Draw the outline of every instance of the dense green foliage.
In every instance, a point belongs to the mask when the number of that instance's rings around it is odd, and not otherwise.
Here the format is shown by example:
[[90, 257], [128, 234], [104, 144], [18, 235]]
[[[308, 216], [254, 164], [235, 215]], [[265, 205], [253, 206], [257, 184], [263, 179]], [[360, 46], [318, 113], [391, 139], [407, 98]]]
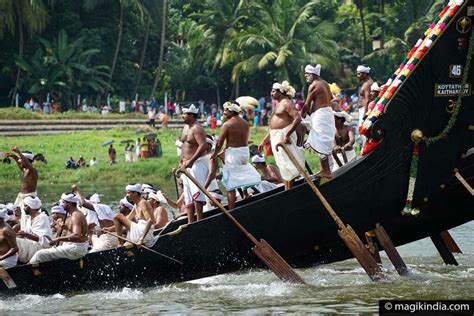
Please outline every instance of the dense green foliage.
[[[446, 1], [442, 0], [266, 0], [166, 0], [157, 1], [145, 0], [61, 0], [0, 0], [0, 43], [0, 104], [11, 104], [11, 95], [17, 90], [22, 97], [21, 103], [32, 94], [42, 102], [48, 92], [67, 108], [75, 107], [78, 94], [96, 103], [104, 100], [109, 93], [116, 97], [134, 98], [136, 93], [147, 99], [157, 86], [155, 95], [161, 99], [166, 91], [174, 100], [203, 100], [222, 103], [226, 99], [241, 95], [266, 96], [273, 81], [290, 80], [299, 91], [304, 88], [302, 69], [306, 63], [321, 63], [323, 67], [323, 78], [349, 89], [355, 88], [357, 82], [352, 72], [358, 63], [367, 63], [372, 67], [375, 79], [384, 80], [393, 70]], [[371, 43], [374, 35], [384, 40], [383, 48], [373, 52]], [[163, 47], [163, 62], [159, 55]]]

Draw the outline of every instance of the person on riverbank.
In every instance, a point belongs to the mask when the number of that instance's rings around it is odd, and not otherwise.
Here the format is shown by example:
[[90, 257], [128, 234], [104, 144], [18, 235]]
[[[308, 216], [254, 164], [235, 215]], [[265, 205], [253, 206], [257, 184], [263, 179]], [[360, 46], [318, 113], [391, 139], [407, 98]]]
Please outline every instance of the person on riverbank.
[[296, 130], [301, 121], [301, 117], [294, 104], [291, 99], [295, 96], [295, 90], [286, 80], [281, 83], [275, 83], [272, 88], [271, 95], [273, 100], [277, 102], [274, 110], [274, 114], [271, 119], [269, 132], [259, 147], [259, 151], [262, 152], [265, 143], [270, 142], [275, 161], [279, 169], [285, 184], [285, 189], [288, 190], [293, 186], [295, 178], [299, 176], [299, 172], [282, 148], [277, 148], [278, 144], [283, 142], [296, 159], [300, 166], [305, 166], [304, 148], [297, 146], [297, 138]]
[[109, 164], [110, 165], [115, 164], [116, 162], [116, 151], [112, 144], [110, 144], [110, 146], [108, 150]]
[[[204, 185], [209, 173], [209, 159], [206, 153], [206, 134], [203, 128], [198, 121], [198, 110], [193, 104], [186, 108], [182, 108], [182, 117], [187, 127], [183, 143], [179, 169], [185, 169], [200, 183]], [[183, 183], [184, 201], [189, 223], [203, 219], [203, 207], [206, 203], [205, 195], [183, 172], [181, 179]]]
[[[72, 192], [70, 193], [63, 193], [61, 196], [64, 208], [68, 214], [64, 225], [65, 235], [54, 238], [50, 243], [50, 245], [55, 247], [39, 250], [31, 259], [29, 263], [33, 264], [36, 263], [51, 261], [62, 258], [73, 260], [78, 259], [87, 254], [89, 244], [87, 235], [88, 233], [86, 217], [77, 209], [78, 200], [77, 196]], [[61, 241], [62, 245], [58, 245]]]
[[21, 262], [26, 263], [30, 261], [30, 260], [37, 251], [50, 247], [49, 243], [53, 237], [49, 218], [45, 213], [41, 211], [42, 201], [37, 197], [26, 197], [24, 200], [25, 213], [31, 217], [27, 221], [27, 223], [25, 231], [20, 231], [16, 233], [18, 249], [18, 260]]
[[236, 199], [236, 189], [244, 189], [259, 184], [261, 180], [260, 176], [253, 166], [249, 164], [250, 153], [248, 147], [249, 131], [250, 133], [249, 123], [240, 117], [241, 107], [236, 101], [228, 101], [223, 104], [224, 112], [225, 122], [222, 126], [214, 152], [210, 159], [215, 161], [225, 142], [226, 145], [224, 163], [222, 171], [223, 176], [222, 180], [227, 190], [228, 206], [229, 210], [234, 208]]
[[22, 174], [21, 177], [20, 193], [18, 194], [14, 204], [15, 207], [19, 207], [21, 209], [20, 230], [25, 230], [26, 226], [27, 216], [24, 210], [24, 206], [23, 199], [29, 196], [35, 197], [37, 194], [38, 171], [33, 166], [33, 161], [34, 155], [29, 153], [21, 153], [19, 149], [15, 146], [11, 146], [11, 152], [6, 153], [6, 156], [15, 160], [16, 163]]
[[335, 131], [335, 125], [332, 107], [332, 95], [328, 83], [320, 78], [321, 67], [319, 64], [315, 66], [309, 65], [305, 66], [305, 77], [309, 85], [307, 97], [302, 110], [302, 118], [309, 114], [310, 130], [306, 145], [316, 152], [319, 156], [321, 169], [315, 176], [322, 178], [332, 178], [331, 170], [332, 160], [331, 156]]
[[[141, 184], [138, 183], [134, 184], [126, 185], [125, 191], [127, 192], [127, 198], [134, 203], [132, 210], [127, 216], [121, 213], [115, 215], [113, 220], [115, 231], [121, 238], [123, 235], [123, 229], [127, 229], [127, 234], [126, 238], [140, 247], [142, 244], [149, 247], [153, 246], [154, 242], [152, 228], [156, 221], [154, 215], [153, 209], [149, 202], [142, 197], [142, 188]], [[123, 246], [125, 242], [123, 239], [119, 238], [119, 245]], [[135, 218], [137, 222], [131, 220]]]
[[7, 209], [3, 208], [5, 209], [0, 209], [0, 267], [5, 268], [9, 268], [13, 267], [17, 265], [18, 257], [18, 249], [16, 241], [15, 234], [14, 230], [6, 223], [10, 216], [8, 214]]

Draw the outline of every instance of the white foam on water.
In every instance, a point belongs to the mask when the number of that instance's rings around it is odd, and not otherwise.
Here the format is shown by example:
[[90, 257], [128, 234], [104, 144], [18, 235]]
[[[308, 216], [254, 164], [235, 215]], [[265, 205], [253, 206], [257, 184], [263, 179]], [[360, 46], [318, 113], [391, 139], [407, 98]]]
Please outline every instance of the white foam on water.
[[126, 287], [119, 291], [97, 292], [85, 294], [77, 295], [76, 298], [87, 299], [91, 299], [92, 301], [103, 300], [138, 300], [143, 298], [143, 292], [137, 289], [131, 289]]

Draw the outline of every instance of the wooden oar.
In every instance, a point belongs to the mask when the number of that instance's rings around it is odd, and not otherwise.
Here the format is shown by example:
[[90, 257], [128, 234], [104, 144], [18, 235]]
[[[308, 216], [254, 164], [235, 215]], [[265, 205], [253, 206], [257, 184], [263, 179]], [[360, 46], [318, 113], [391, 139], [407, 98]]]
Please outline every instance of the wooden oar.
[[[142, 245], [138, 247], [141, 247], [151, 252], [166, 258], [174, 262], [182, 265], [183, 263], [183, 262], [171, 257], [159, 252], [144, 245]], [[102, 229], [101, 231], [104, 233], [109, 234], [123, 240], [132, 244], [136, 246], [138, 246], [137, 243], [135, 243], [132, 241], [122, 236], [120, 236], [116, 234]]]
[[221, 203], [219, 202], [186, 170], [180, 169], [177, 173], [183, 173], [225, 214], [244, 234], [255, 245], [252, 250], [280, 279], [293, 283], [301, 284], [305, 284], [304, 280], [294, 271], [291, 267], [265, 240], [261, 239], [259, 241], [248, 231], [231, 215], [229, 211], [225, 209]]
[[443, 240], [451, 253], [458, 253], [462, 254], [462, 252], [460, 248], [455, 241], [449, 232], [448, 230], [441, 232], [440, 235]]
[[174, 171], [174, 168], [172, 172], [173, 174], [174, 181], [176, 193], [176, 198], [179, 199], [180, 195], [179, 197], [179, 192], [178, 187], [176, 175]]
[[341, 154], [343, 158], [344, 164], [347, 164], [348, 162], [348, 161], [345, 149], [344, 148], [343, 146], [341, 149]]
[[17, 286], [5, 268], [1, 267], [0, 268], [0, 277], [3, 281], [7, 287], [8, 289], [12, 289], [17, 287]]
[[338, 167], [342, 167], [343, 165], [340, 159], [337, 154], [338, 153], [333, 150], [332, 153], [332, 155], [338, 166]]
[[322, 203], [339, 228], [338, 234], [355, 257], [356, 258], [372, 280], [378, 280], [382, 278], [382, 270], [350, 225], [345, 225], [332, 208], [325, 198], [314, 184], [313, 182], [305, 172], [292, 153], [288, 149], [284, 143], [279, 143], [276, 148], [282, 147], [294, 165], [305, 179], [313, 191]]

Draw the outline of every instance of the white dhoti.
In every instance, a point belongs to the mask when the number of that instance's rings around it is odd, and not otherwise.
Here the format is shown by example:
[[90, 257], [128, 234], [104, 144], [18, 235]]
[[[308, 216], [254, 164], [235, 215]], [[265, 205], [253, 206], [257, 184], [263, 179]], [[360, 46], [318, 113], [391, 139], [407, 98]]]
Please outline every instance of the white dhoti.
[[262, 180], [260, 184], [257, 187], [258, 191], [259, 189], [260, 193], [263, 193], [272, 190], [279, 187], [283, 185], [282, 183], [278, 184], [273, 183], [265, 180]]
[[74, 260], [78, 259], [86, 255], [88, 251], [89, 244], [88, 242], [78, 243], [70, 242], [66, 242], [59, 246], [47, 249], [43, 249], [37, 252], [31, 259], [29, 264], [45, 262], [63, 258]]
[[313, 150], [320, 154], [327, 156], [330, 156], [332, 151], [334, 139], [336, 131], [335, 124], [334, 115], [331, 107], [324, 107], [317, 110], [311, 114], [310, 119], [310, 124], [311, 128], [306, 144], [310, 146]]
[[99, 236], [95, 235], [92, 235], [92, 243], [93, 247], [90, 251], [90, 253], [102, 251], [112, 249], [118, 247], [119, 243], [118, 238], [112, 235], [105, 233], [104, 233]]
[[[296, 178], [300, 174], [298, 170], [291, 161], [287, 155], [283, 148], [276, 148], [278, 144], [285, 141], [285, 136], [290, 129], [291, 129], [291, 125], [290, 125], [282, 129], [270, 129], [270, 137], [271, 145], [276, 164], [279, 168], [282, 178], [286, 181], [290, 181]], [[296, 146], [297, 140], [297, 136], [295, 131], [290, 136], [291, 143], [286, 145], [286, 146], [296, 159], [299, 165], [304, 169], [305, 163], [304, 152], [304, 148]]]
[[[127, 239], [128, 239], [134, 243], [138, 243], [141, 239], [145, 230], [147, 223], [147, 221], [143, 220], [139, 220], [138, 223], [132, 222], [131, 223], [130, 230], [127, 234]], [[157, 239], [157, 238], [154, 237], [152, 228], [151, 226], [145, 237], [143, 241], [143, 244], [148, 247], [152, 247], [155, 243]]]
[[[191, 180], [187, 178], [185, 174], [181, 174], [181, 178], [183, 185], [184, 201], [185, 205], [191, 205], [195, 202], [199, 202], [205, 205], [206, 201], [205, 194], [199, 190], [199, 189]], [[200, 184], [204, 185], [207, 179], [209, 171], [209, 156], [205, 155], [206, 156], [202, 156], [196, 160], [191, 168], [187, 168], [187, 170]]]
[[14, 255], [8, 257], [0, 261], [0, 267], [7, 269], [13, 267], [17, 265], [18, 258], [18, 254], [14, 254]]
[[27, 193], [18, 193], [17, 197], [14, 203], [15, 208], [16, 207], [20, 207], [21, 211], [20, 228], [20, 230], [25, 231], [26, 227], [26, 223], [30, 216], [25, 214], [24, 207], [24, 198], [28, 197], [29, 196], [34, 197], [38, 196], [36, 190], [35, 192]]
[[34, 255], [34, 254], [40, 250], [45, 249], [47, 249], [39, 242], [37, 242], [32, 240], [21, 238], [17, 238], [16, 240], [18, 248], [18, 260], [23, 263], [28, 263]]
[[[357, 156], [354, 149], [346, 151], [345, 150], [347, 161], [348, 162], [349, 162], [355, 159]], [[342, 164], [344, 165], [344, 159], [342, 153], [338, 152], [337, 155], [337, 156]], [[340, 168], [337, 163], [334, 163], [332, 169], [332, 171], [335, 171]]]
[[247, 188], [251, 186], [258, 185], [261, 181], [261, 176], [253, 166], [249, 164], [250, 152], [249, 154], [249, 149], [246, 145], [245, 147], [228, 147], [225, 151], [225, 162], [222, 171], [222, 181], [229, 192], [238, 188]]

